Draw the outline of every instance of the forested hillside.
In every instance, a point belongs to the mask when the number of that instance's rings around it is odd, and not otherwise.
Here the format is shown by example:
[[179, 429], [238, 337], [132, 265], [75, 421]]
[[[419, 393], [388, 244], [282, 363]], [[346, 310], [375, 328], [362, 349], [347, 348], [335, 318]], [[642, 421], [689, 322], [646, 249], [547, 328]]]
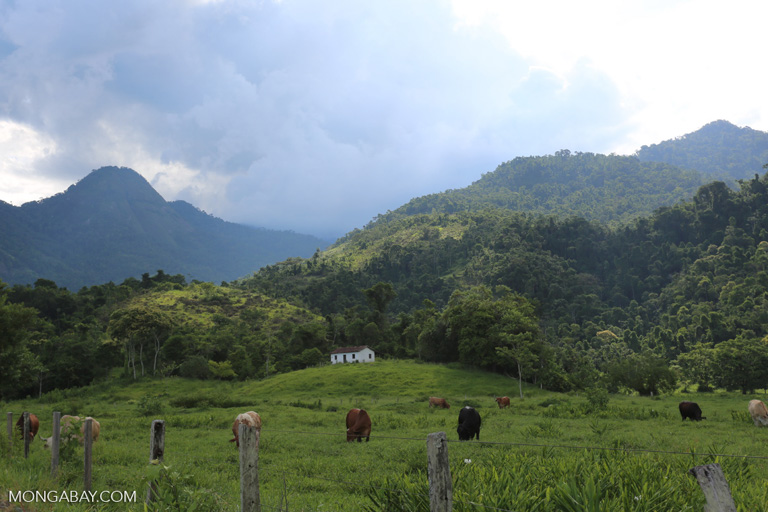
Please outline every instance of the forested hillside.
[[[220, 379], [258, 378], [323, 362], [333, 347], [371, 345], [379, 358], [394, 357], [463, 364], [499, 372], [555, 390], [603, 388], [656, 394], [680, 383], [706, 390], [718, 387], [748, 391], [765, 385], [768, 373], [768, 174], [739, 181], [737, 191], [718, 180], [697, 188], [686, 201], [675, 197], [701, 178], [695, 173], [641, 162], [636, 158], [560, 152], [554, 156], [520, 159], [504, 164], [468, 189], [422, 198], [378, 218], [308, 258], [289, 258], [229, 284], [189, 282], [184, 275], [163, 272], [69, 291], [50, 279], [37, 279], [33, 285], [0, 286], [0, 398], [84, 384], [122, 365], [124, 378], [171, 374]], [[80, 197], [70, 191], [45, 203], [48, 215], [19, 216], [19, 208], [0, 206], [21, 227], [48, 219], [51, 224], [45, 236], [53, 236], [59, 217], [72, 224], [106, 224], [111, 214], [134, 219], [136, 202], [168, 208], [149, 194], [103, 203], [106, 218], [76, 217], [63, 205]], [[201, 212], [188, 207], [175, 208], [174, 218], [195, 219]], [[638, 212], [661, 198], [672, 203], [640, 217]], [[0, 223], [0, 229], [12, 239], [30, 235]], [[622, 222], [600, 221], [613, 209]], [[212, 233], [220, 224], [206, 215], [205, 221]], [[648, 177], [647, 196], [642, 195], [645, 172], [655, 169]]]
[[161, 271], [154, 275], [144, 274], [141, 280], [131, 278], [118, 285], [112, 283], [84, 288], [74, 293], [42, 278], [33, 285], [8, 286], [0, 282], [0, 324], [4, 333], [0, 340], [0, 398], [18, 397], [59, 388], [78, 387], [109, 374], [110, 369], [123, 366], [125, 378], [133, 380], [146, 376], [178, 375], [195, 378], [240, 379], [260, 377], [314, 365], [323, 360], [330, 346], [323, 319], [309, 311], [259, 293], [206, 283], [187, 284], [183, 275], [168, 275]]
[[695, 132], [680, 137], [643, 147], [635, 153], [642, 162], [662, 162], [688, 169], [693, 169], [725, 179], [734, 180], [751, 178], [755, 172], [768, 162], [768, 133], [746, 127], [740, 128], [724, 120], [720, 120], [708, 124]]
[[[512, 343], [501, 334], [529, 326], [520, 333], [542, 342], [519, 350], [531, 376], [551, 387], [582, 387], [601, 375], [616, 388], [626, 386], [646, 392], [655, 391], [671, 378], [669, 362], [686, 367], [685, 377], [702, 386], [726, 385], [747, 390], [761, 381], [745, 372], [724, 372], [726, 368], [737, 368], [740, 356], [757, 361], [768, 357], [763, 339], [768, 335], [768, 206], [767, 177], [744, 181], [738, 193], [718, 181], [700, 188], [692, 200], [659, 210], [653, 215], [616, 230], [578, 218], [543, 217], [497, 209], [453, 214], [430, 214], [377, 223], [350, 236], [339, 245], [306, 261], [295, 260], [268, 267], [238, 284], [295, 301], [328, 317], [340, 344], [373, 344], [392, 354], [458, 361], [493, 368], [506, 367], [514, 372], [519, 360], [501, 357]], [[659, 378], [654, 381], [627, 382], [635, 369], [646, 367]], [[517, 315], [516, 321], [498, 333], [502, 320]], [[484, 344], [487, 352], [480, 355], [470, 346]], [[538, 319], [538, 328], [529, 327], [532, 315]], [[463, 314], [469, 308], [476, 316]]]
[[468, 187], [416, 198], [394, 211], [378, 217], [376, 221], [387, 221], [411, 215], [436, 212], [445, 213], [476, 211], [491, 207], [497, 207], [517, 211], [564, 216], [576, 216], [614, 226], [622, 225], [642, 215], [649, 215], [658, 207], [671, 205], [690, 198], [700, 186], [709, 181], [707, 177], [692, 169], [684, 170], [667, 163], [643, 162], [632, 156], [604, 155], [563, 150], [553, 155], [530, 157], [519, 157], [501, 164], [492, 172], [487, 173]]
[[30, 284], [39, 278], [48, 279], [73, 290], [110, 281], [120, 282], [128, 277], [137, 277], [149, 270], [162, 269], [171, 273], [180, 273], [192, 279], [220, 282], [248, 275], [263, 265], [294, 256], [307, 256], [327, 243], [313, 236], [253, 228], [227, 222], [207, 214], [183, 201], [167, 202], [136, 172], [128, 168], [106, 167], [93, 172], [61, 194], [17, 207], [0, 202], [0, 279], [12, 284]]

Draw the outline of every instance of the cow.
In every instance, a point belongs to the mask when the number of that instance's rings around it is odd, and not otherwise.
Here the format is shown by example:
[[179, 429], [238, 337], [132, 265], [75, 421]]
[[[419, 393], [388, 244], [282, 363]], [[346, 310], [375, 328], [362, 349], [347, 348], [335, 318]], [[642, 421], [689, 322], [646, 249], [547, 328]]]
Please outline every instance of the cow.
[[681, 414], [683, 422], [686, 418], [690, 418], [693, 421], [699, 421], [707, 418], [702, 416], [702, 411], [698, 404], [694, 402], [684, 401], [679, 403], [679, 410]]
[[481, 424], [481, 418], [478, 412], [473, 408], [469, 406], [465, 406], [459, 413], [457, 432], [460, 441], [467, 441], [476, 436], [476, 437], [479, 442], [479, 435]]
[[[81, 446], [84, 442], [85, 430], [85, 420], [91, 419], [91, 434], [93, 443], [98, 440], [100, 433], [100, 423], [92, 417], [80, 418], [79, 416], [63, 415], [60, 419], [60, 439], [62, 443], [75, 439]], [[45, 438], [40, 436], [45, 448], [51, 448], [53, 441], [53, 437]], [[76, 429], [78, 422], [80, 424], [79, 435]]]
[[232, 428], [234, 438], [228, 442], [235, 442], [237, 447], [239, 448], [239, 425], [242, 424], [256, 428], [260, 432], [262, 424], [259, 414], [253, 411], [248, 411], [248, 412], [237, 415], [234, 421]]
[[762, 425], [764, 426], [768, 425], [768, 410], [763, 402], [759, 400], [755, 399], [750, 401], [749, 404], [748, 409], [754, 423], [756, 427]]
[[450, 405], [448, 404], [444, 398], [433, 397], [429, 397], [429, 406], [430, 408], [434, 406], [439, 407], [445, 409], [449, 409]]
[[510, 401], [509, 397], [505, 396], [503, 397], [496, 397], [495, 399], [498, 404], [499, 408], [502, 409], [510, 406]]
[[361, 442], [364, 436], [368, 443], [370, 435], [372, 423], [369, 414], [363, 409], [352, 408], [348, 413], [346, 417], [347, 437], [347, 442], [354, 441], [356, 438], [358, 442]]
[[[32, 442], [39, 429], [39, 419], [35, 414], [29, 413], [29, 442]], [[19, 432], [19, 438], [24, 441], [24, 416], [22, 415], [17, 421], [15, 425]]]

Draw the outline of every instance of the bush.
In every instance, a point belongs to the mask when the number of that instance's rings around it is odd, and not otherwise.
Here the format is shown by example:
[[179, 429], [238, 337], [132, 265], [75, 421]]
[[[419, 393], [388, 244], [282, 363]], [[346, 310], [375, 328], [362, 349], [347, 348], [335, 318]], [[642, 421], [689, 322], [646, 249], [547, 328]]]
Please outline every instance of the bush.
[[144, 416], [149, 416], [156, 415], [160, 414], [163, 410], [163, 405], [159, 397], [153, 396], [147, 394], [141, 397], [137, 405], [138, 412]]
[[184, 361], [179, 368], [179, 372], [182, 377], [198, 379], [206, 379], [210, 377], [210, 370], [208, 360], [202, 356], [189, 356]]
[[585, 390], [584, 393], [591, 411], [601, 411], [606, 409], [610, 399], [608, 391], [603, 388], [594, 387]]

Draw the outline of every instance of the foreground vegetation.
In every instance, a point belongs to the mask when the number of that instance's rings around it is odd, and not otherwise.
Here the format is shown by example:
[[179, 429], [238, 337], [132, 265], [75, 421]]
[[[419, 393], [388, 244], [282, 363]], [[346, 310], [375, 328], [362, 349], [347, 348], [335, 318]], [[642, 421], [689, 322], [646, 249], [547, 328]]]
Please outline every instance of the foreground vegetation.
[[[233, 382], [203, 381], [178, 378], [105, 381], [85, 388], [47, 393], [41, 398], [2, 403], [2, 412], [34, 411], [41, 419], [41, 435], [49, 436], [51, 412], [92, 415], [102, 423], [101, 437], [94, 447], [94, 490], [136, 490], [140, 501], [148, 479], [162, 469], [148, 464], [149, 425], [154, 418], [166, 419], [165, 484], [167, 510], [236, 510], [239, 506], [238, 453], [231, 440], [231, 422], [237, 413], [255, 409], [263, 418], [260, 457], [261, 495], [265, 510], [321, 511], [396, 510], [427, 510], [426, 437], [430, 432], [447, 432], [456, 510], [485, 510], [474, 503], [510, 510], [701, 510], [704, 498], [688, 468], [715, 461], [721, 464], [740, 510], [764, 510], [768, 499], [768, 459], [716, 456], [707, 454], [768, 456], [765, 440], [768, 430], [754, 427], [746, 411], [749, 396], [725, 392], [669, 395], [652, 398], [598, 392], [558, 394], [525, 385], [523, 399], [516, 398], [517, 382], [501, 375], [449, 365], [420, 364], [410, 361], [384, 361], [371, 364], [325, 366], [277, 375], [261, 381]], [[15, 440], [10, 460], [3, 435], [0, 487], [5, 499], [7, 490], [82, 490], [82, 448], [64, 459], [58, 480], [50, 479], [50, 456], [36, 439], [29, 459], [22, 458], [20, 443]], [[366, 408], [374, 421], [370, 443], [345, 443], [344, 416], [350, 407]], [[481, 441], [458, 443], [455, 428], [460, 406], [473, 405], [482, 415]], [[697, 423], [681, 421], [676, 404], [683, 399], [699, 402], [707, 419]], [[36, 503], [30, 510], [96, 510], [83, 504], [51, 506]], [[452, 406], [449, 410], [428, 409], [428, 396], [444, 396]], [[508, 394], [512, 400], [511, 408], [499, 411], [493, 397]], [[126, 510], [125, 505], [99, 505], [98, 510]], [[129, 510], [143, 510], [140, 503]]]

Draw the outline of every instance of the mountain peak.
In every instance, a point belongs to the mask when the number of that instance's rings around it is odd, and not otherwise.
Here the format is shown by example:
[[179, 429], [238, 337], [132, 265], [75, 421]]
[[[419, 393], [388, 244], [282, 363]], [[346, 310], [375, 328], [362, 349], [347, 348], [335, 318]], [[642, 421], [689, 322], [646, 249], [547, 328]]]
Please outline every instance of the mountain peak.
[[82, 179], [67, 189], [66, 193], [75, 196], [82, 194], [100, 196], [106, 196], [110, 201], [118, 198], [132, 201], [139, 200], [165, 203], [164, 199], [154, 189], [145, 178], [133, 169], [122, 167], [109, 166], [100, 168], [92, 171]]
[[222, 221], [182, 201], [166, 202], [139, 173], [129, 168], [112, 166], [96, 169], [63, 192], [43, 200], [27, 203], [18, 208], [0, 203], [0, 279], [12, 283], [30, 283], [41, 276], [73, 289], [86, 285], [120, 280], [160, 269], [172, 274], [181, 273], [196, 279], [217, 281], [237, 279], [256, 270], [261, 266], [297, 256], [307, 257], [324, 243], [312, 236], [256, 229]]

